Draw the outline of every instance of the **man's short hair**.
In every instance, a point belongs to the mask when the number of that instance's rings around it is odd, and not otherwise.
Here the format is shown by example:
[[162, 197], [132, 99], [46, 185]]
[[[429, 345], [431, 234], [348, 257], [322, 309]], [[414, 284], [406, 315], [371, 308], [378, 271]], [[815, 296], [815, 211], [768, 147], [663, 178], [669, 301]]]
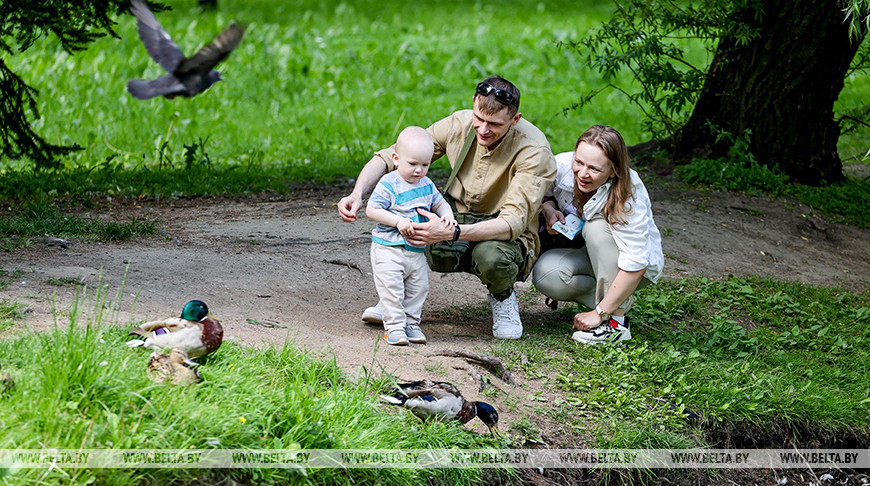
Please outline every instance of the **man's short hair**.
[[516, 105], [506, 105], [496, 100], [495, 96], [482, 96], [475, 92], [475, 97], [480, 99], [479, 107], [483, 112], [491, 114], [497, 113], [506, 107], [511, 118], [519, 111], [520, 91], [516, 86], [502, 77], [497, 75], [492, 75], [481, 81], [488, 84], [494, 88], [506, 91], [512, 95], [516, 100]]

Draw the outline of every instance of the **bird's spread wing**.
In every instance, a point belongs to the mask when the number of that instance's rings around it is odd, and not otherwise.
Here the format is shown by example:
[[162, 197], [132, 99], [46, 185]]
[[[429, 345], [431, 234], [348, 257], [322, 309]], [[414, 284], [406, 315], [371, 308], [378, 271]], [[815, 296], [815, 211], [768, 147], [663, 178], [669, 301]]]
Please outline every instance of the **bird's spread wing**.
[[186, 92], [186, 87], [176, 78], [169, 73], [155, 80], [147, 81], [136, 79], [129, 81], [127, 87], [131, 95], [138, 99], [142, 100], [160, 96], [179, 94]]
[[228, 57], [232, 50], [236, 48], [240, 41], [243, 35], [243, 29], [234, 22], [209, 44], [200, 49], [196, 54], [180, 62], [173, 72], [175, 76], [182, 79], [189, 75], [196, 74], [202, 75], [210, 71], [219, 63]]
[[172, 73], [185, 58], [182, 52], [169, 35], [162, 27], [142, 0], [132, 0], [131, 12], [138, 20], [137, 24], [140, 38], [146, 49], [154, 60], [168, 72]]

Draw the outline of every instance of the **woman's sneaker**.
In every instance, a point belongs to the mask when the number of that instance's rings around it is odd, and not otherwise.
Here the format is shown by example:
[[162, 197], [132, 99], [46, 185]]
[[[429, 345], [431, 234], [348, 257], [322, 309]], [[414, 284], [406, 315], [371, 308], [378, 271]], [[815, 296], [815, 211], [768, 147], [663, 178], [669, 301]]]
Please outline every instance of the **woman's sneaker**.
[[385, 332], [384, 337], [385, 340], [388, 344], [393, 345], [401, 346], [408, 345], [409, 341], [404, 328], [399, 328], [401, 329], [396, 329]]
[[419, 326], [411, 324], [405, 327], [405, 331], [407, 338], [410, 343], [419, 344], [424, 344], [427, 342], [426, 337]]
[[609, 321], [603, 323], [596, 328], [589, 331], [578, 331], [572, 334], [572, 339], [576, 341], [587, 344], [596, 344], [606, 342], [614, 342], [623, 341], [631, 339], [631, 335], [629, 319], [626, 315], [624, 324], [619, 324], [616, 320], [611, 318]]

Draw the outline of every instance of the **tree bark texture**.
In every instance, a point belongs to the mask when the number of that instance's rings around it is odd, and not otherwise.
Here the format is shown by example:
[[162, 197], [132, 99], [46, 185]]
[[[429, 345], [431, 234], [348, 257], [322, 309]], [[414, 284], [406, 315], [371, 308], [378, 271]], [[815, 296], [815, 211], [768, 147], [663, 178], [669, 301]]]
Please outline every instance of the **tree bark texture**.
[[835, 0], [766, 0], [760, 17], [749, 11], [737, 13], [746, 17], [742, 21], [760, 27], [760, 36], [741, 46], [732, 38], [722, 38], [712, 61], [707, 80], [690, 118], [674, 139], [674, 154], [679, 160], [727, 155], [728, 144], [724, 141], [716, 142], [716, 134], [710, 131], [710, 124], [739, 137], [750, 128], [750, 150], [761, 164], [780, 170], [797, 182], [814, 185], [842, 180], [842, 163], [836, 150], [840, 129], [833, 117], [833, 107], [844, 85], [845, 75], [863, 37], [850, 40], [842, 11]]

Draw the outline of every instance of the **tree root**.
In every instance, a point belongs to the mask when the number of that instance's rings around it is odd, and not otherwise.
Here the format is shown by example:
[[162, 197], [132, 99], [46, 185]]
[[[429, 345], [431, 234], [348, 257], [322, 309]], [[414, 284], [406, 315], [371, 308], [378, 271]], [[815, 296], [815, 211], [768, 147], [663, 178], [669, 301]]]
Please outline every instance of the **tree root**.
[[489, 356], [485, 356], [478, 354], [459, 350], [449, 349], [429, 353], [428, 356], [440, 356], [460, 358], [464, 359], [471, 364], [481, 366], [499, 378], [504, 382], [513, 386], [517, 384], [513, 379], [510, 373], [499, 359]]
[[327, 260], [323, 260], [324, 263], [346, 266], [353, 269], [357, 270], [364, 276], [364, 271], [360, 268], [358, 264], [349, 261], [337, 260]]
[[277, 323], [249, 318], [245, 321], [250, 324], [270, 328], [286, 328], [288, 327]]

